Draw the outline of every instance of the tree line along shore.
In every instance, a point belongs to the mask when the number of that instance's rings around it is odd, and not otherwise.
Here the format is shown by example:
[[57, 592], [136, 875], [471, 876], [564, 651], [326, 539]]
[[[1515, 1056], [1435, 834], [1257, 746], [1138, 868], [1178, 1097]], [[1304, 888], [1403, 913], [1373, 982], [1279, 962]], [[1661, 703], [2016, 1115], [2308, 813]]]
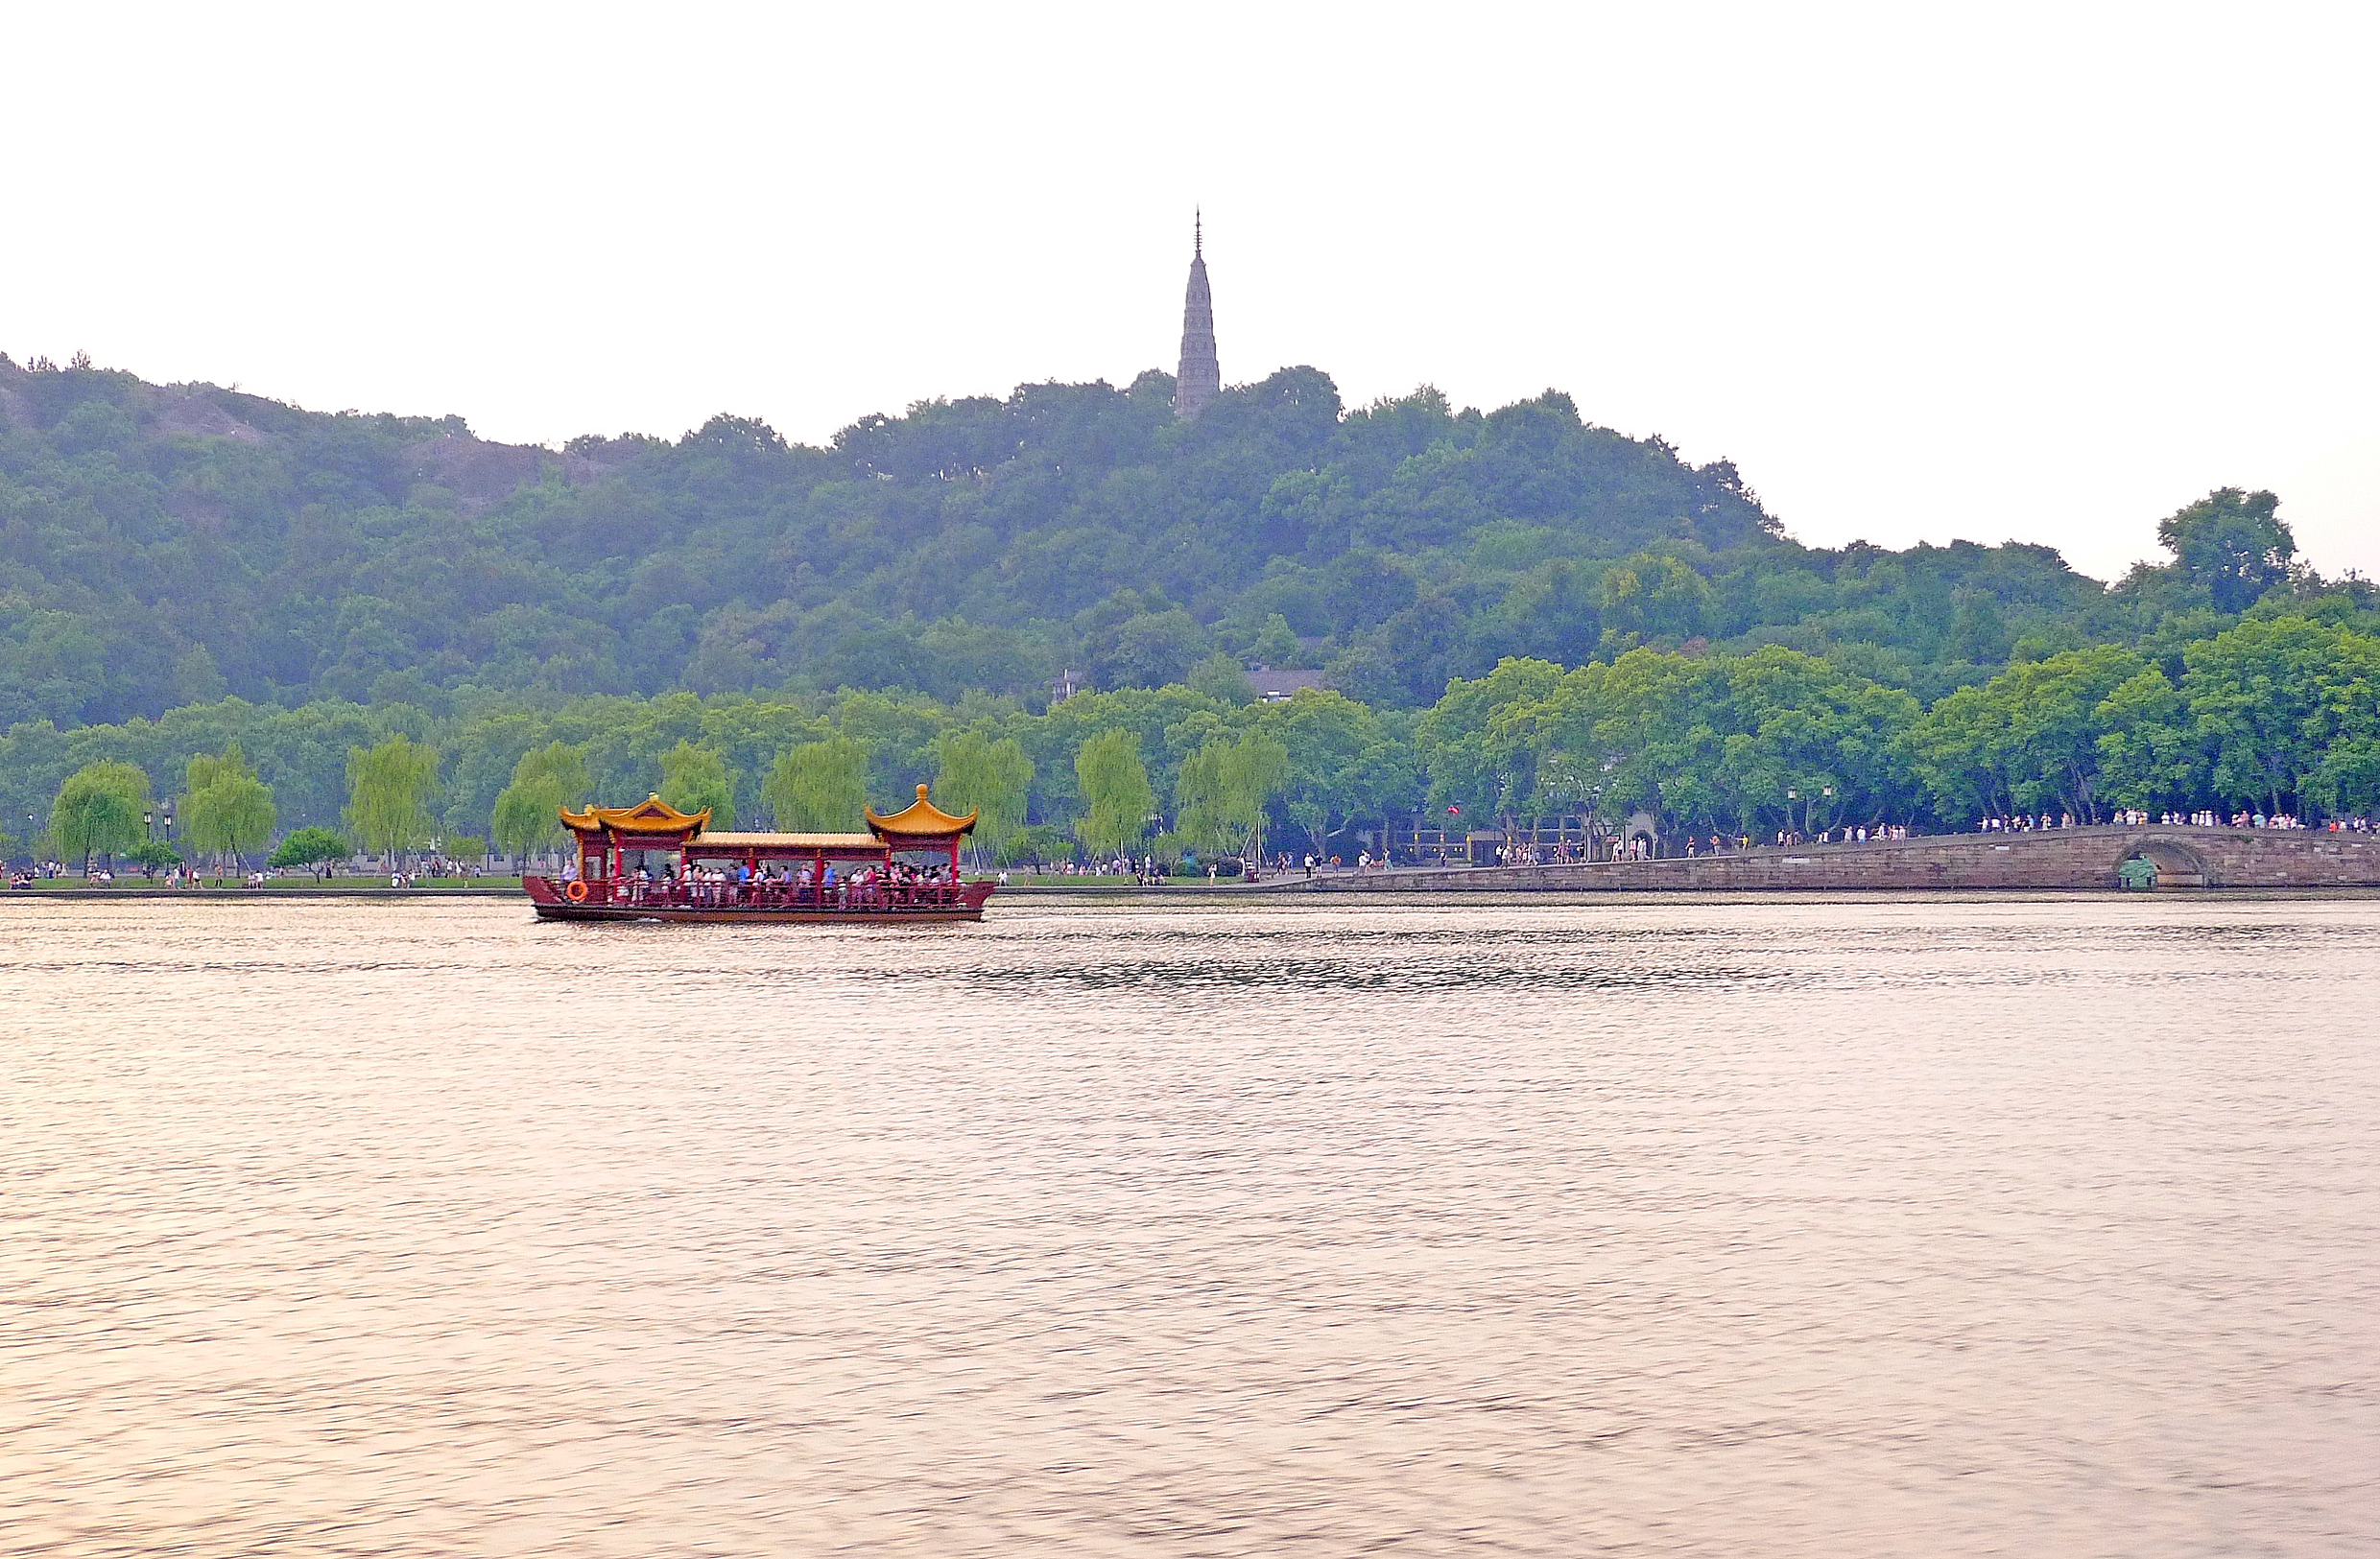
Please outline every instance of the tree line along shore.
[[1649, 813], [1665, 834], [1765, 837], [1898, 823], [1921, 833], [1966, 831], [1981, 818], [2047, 813], [2095, 822], [2114, 811], [2244, 813], [2319, 822], [2380, 813], [2380, 637], [2344, 598], [2263, 601], [2232, 626], [2163, 656], [2122, 646], [2090, 646], [2023, 662], [1931, 703], [1822, 657], [1773, 645], [1742, 654], [1639, 648], [1579, 667], [1511, 657], [1420, 710], [1378, 709], [1325, 688], [1269, 701], [1186, 685], [1080, 694], [1038, 711], [983, 694], [946, 702], [916, 692], [596, 697], [441, 717], [418, 708], [318, 702], [289, 711], [226, 699], [125, 723], [63, 731], [38, 722], [0, 737], [0, 768], [28, 829], [6, 845], [14, 857], [139, 856], [166, 834], [183, 856], [317, 861], [496, 850], [514, 858], [559, 844], [560, 806], [655, 794], [722, 827], [848, 830], [867, 805], [926, 781], [946, 809], [980, 812], [979, 863], [1149, 854], [1207, 860], [1273, 849], [1353, 859], [1419, 818], [1464, 827], [1564, 814], [1604, 820]]

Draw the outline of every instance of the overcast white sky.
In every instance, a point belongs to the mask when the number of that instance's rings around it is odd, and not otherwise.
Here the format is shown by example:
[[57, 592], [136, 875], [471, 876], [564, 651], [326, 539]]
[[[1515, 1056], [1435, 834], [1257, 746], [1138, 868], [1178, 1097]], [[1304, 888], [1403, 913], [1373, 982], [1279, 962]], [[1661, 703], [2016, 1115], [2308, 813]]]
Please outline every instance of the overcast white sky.
[[1240, 6], [1155, 7], [11, 7], [5, 29], [12, 133], [0, 263], [0, 350], [93, 357], [156, 380], [210, 379], [313, 407], [463, 413], [484, 437], [549, 443], [587, 431], [677, 434], [720, 409], [756, 415], [802, 440], [915, 400], [1173, 366], [1192, 205], [1204, 204], [1226, 381], [1307, 362], [1332, 372], [1350, 405], [1429, 382], [1484, 408], [1559, 386], [1596, 421], [1737, 462], [1775, 513], [1809, 542], [2042, 539], [2103, 578], [2154, 550], [2155, 520], [2216, 485], [2271, 486], [2319, 566], [2380, 573], [2380, 260], [2373, 7]]

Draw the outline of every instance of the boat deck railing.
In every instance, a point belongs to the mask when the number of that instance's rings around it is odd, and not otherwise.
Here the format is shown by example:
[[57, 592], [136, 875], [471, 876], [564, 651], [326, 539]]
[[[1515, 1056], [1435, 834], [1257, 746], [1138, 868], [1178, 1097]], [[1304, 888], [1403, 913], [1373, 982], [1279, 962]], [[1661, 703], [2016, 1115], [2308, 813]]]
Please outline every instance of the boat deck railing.
[[953, 883], [808, 886], [768, 883], [683, 884], [588, 879], [586, 904], [592, 907], [760, 910], [813, 909], [858, 912], [909, 912], [922, 909], [967, 908], [970, 902], [969, 885]]

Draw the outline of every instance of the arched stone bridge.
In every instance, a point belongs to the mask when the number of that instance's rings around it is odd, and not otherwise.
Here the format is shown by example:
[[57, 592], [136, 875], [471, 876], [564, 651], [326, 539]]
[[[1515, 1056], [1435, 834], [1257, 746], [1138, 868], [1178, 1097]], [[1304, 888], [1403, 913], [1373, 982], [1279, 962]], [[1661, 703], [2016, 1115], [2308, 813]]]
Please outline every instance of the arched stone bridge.
[[1749, 852], [1652, 861], [1528, 866], [1404, 868], [1375, 873], [1342, 872], [1278, 883], [1278, 888], [1321, 891], [1452, 890], [1646, 891], [1805, 889], [2072, 889], [2118, 887], [2120, 864], [2140, 857], [2157, 867], [2157, 887], [2300, 888], [2380, 886], [2380, 836], [2230, 828], [2098, 826], [2027, 833], [1932, 836], [1894, 841], [1757, 848]]

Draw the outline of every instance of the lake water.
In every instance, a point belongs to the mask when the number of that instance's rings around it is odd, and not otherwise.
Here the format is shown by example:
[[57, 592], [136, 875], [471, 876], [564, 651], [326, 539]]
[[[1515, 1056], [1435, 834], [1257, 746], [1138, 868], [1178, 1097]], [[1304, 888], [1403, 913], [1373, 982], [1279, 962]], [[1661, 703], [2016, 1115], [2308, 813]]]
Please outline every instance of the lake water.
[[0, 904], [0, 1554], [314, 1555], [2372, 1554], [2380, 1525], [2380, 900], [2119, 899], [1781, 903], [1330, 902], [1325, 906], [1005, 902], [968, 930], [538, 926], [516, 902]]

